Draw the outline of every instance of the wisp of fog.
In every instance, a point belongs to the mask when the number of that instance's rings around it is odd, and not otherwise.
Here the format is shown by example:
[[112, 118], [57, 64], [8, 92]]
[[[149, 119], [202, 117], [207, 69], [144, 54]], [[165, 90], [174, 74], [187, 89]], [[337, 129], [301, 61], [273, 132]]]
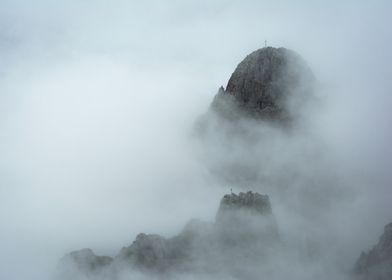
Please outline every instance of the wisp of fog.
[[[39, 1], [3, 0], [0, 4], [0, 189], [0, 279], [52, 279], [59, 261], [64, 254], [77, 249], [91, 248], [99, 255], [115, 256], [123, 246], [129, 246], [139, 233], [156, 233], [168, 237], [177, 236], [192, 217], [213, 224], [221, 198], [231, 190], [236, 193], [252, 190], [269, 196], [281, 243], [274, 253], [263, 259], [263, 266], [249, 262], [237, 263], [248, 273], [242, 279], [263, 276], [272, 279], [346, 279], [361, 251], [368, 250], [377, 242], [384, 225], [392, 221], [391, 202], [392, 130], [390, 125], [392, 40], [389, 24], [392, 9], [390, 1], [329, 1], [240, 1], [143, 1]], [[238, 121], [237, 132], [230, 131], [212, 115], [208, 129], [200, 136], [198, 123], [205, 116], [220, 85], [225, 86], [236, 66], [247, 54], [264, 46], [266, 39], [269, 46], [293, 49], [306, 60], [317, 81], [313, 102], [301, 108], [301, 123], [290, 130], [251, 120]], [[128, 270], [118, 279], [153, 279], [158, 276]], [[219, 273], [203, 275], [204, 279], [241, 279], [240, 275], [229, 275], [223, 267]], [[200, 279], [200, 274], [188, 272], [171, 275], [172, 279]]]

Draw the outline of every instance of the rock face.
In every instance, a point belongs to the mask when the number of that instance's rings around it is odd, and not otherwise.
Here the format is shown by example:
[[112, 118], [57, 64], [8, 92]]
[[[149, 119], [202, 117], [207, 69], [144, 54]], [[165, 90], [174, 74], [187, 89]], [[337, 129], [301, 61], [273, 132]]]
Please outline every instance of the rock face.
[[377, 245], [375, 246], [367, 253], [363, 252], [361, 254], [355, 265], [354, 269], [356, 274], [360, 276], [364, 279], [372, 279], [383, 280], [392, 279], [392, 223], [388, 223], [384, 228], [384, 232], [381, 236]]
[[212, 103], [212, 109], [227, 118], [237, 118], [240, 116], [248, 116], [270, 120], [286, 120], [294, 118], [297, 110], [309, 97], [313, 91], [315, 83], [315, 78], [307, 65], [301, 57], [294, 52], [284, 48], [280, 48], [266, 47], [253, 52], [246, 57], [237, 67], [228, 82], [226, 89], [220, 88]]
[[[174, 271], [201, 271], [218, 272], [222, 265], [230, 270], [242, 259], [249, 258], [246, 262], [257, 261], [254, 256], [261, 256], [279, 242], [278, 241], [277, 228], [273, 218], [272, 211], [268, 196], [250, 192], [245, 193], [225, 195], [221, 201], [215, 223], [209, 223], [193, 220], [188, 223], [180, 234], [171, 238], [166, 238], [159, 235], [140, 233], [130, 246], [122, 248], [118, 255], [113, 258], [96, 256], [90, 249], [85, 249], [68, 254], [62, 259], [61, 264], [67, 274], [63, 278], [69, 277], [69, 271], [75, 271], [85, 277], [94, 279], [99, 274], [109, 274], [116, 279], [113, 275], [117, 275], [119, 271], [124, 269], [137, 271], [145, 273], [164, 273]], [[79, 279], [73, 275], [73, 279]]]
[[231, 215], [230, 211], [240, 211], [238, 210], [248, 211], [252, 213], [264, 215], [268, 215], [272, 213], [272, 211], [268, 195], [262, 195], [258, 193], [249, 192], [245, 193], [240, 192], [239, 195], [233, 193], [225, 195], [221, 200], [219, 209], [217, 215], [218, 222], [221, 218], [221, 217], [228, 214]]

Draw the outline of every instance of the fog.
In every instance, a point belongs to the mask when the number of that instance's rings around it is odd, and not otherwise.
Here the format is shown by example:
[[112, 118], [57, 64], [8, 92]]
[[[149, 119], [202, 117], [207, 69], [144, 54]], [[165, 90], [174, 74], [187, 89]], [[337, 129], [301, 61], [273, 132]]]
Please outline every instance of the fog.
[[[392, 40], [389, 24], [392, 8], [389, 1], [273, 1], [143, 1], [30, 1], [2, 1], [0, 5], [0, 216], [0, 279], [50, 279], [59, 259], [69, 251], [89, 246], [98, 254], [115, 256], [122, 246], [129, 245], [140, 232], [174, 236], [192, 217], [213, 222], [221, 198], [225, 193], [252, 190], [268, 194], [282, 239], [292, 248], [289, 255], [270, 257], [267, 268], [290, 266], [291, 279], [311, 279], [331, 276], [337, 279], [350, 269], [362, 250], [368, 250], [375, 244], [385, 224], [392, 221], [391, 201], [392, 131], [390, 124]], [[302, 124], [291, 132], [251, 122], [240, 124], [248, 134], [244, 136], [226, 137], [224, 128], [212, 129], [201, 138], [195, 128], [221, 85], [225, 86], [236, 65], [249, 53], [264, 46], [265, 39], [269, 46], [290, 48], [300, 54], [308, 63], [318, 81], [315, 105], [304, 109]], [[297, 255], [303, 245], [298, 241], [316, 243], [321, 256], [313, 266]], [[179, 279], [199, 279], [194, 275], [178, 275]], [[279, 279], [288, 274], [280, 270], [275, 276]]]

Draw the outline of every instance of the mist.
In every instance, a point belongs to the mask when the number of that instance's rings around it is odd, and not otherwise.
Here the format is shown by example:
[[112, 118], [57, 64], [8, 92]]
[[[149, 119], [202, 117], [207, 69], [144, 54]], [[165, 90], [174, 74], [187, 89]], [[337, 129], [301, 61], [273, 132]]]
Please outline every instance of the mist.
[[[331, 1], [272, 2], [264, 1], [164, 1], [110, 1], [8, 1], [0, 3], [0, 242], [0, 279], [50, 279], [60, 258], [69, 251], [87, 247], [102, 255], [115, 255], [123, 246], [131, 243], [140, 232], [174, 236], [193, 218], [213, 222], [220, 198], [232, 189], [236, 192], [251, 190], [269, 194], [279, 231], [290, 253], [269, 258], [265, 269], [287, 266], [288, 259], [296, 258], [288, 270], [293, 279], [313, 279], [322, 275], [343, 278], [363, 250], [368, 250], [376, 243], [384, 225], [392, 220], [391, 201], [392, 132], [390, 128], [392, 39], [389, 24], [392, 8], [389, 1]], [[307, 61], [318, 82], [315, 104], [304, 109], [302, 125], [289, 132], [275, 127], [246, 122], [239, 125], [247, 133], [228, 138], [224, 126], [212, 118], [212, 129], [201, 137], [196, 131], [197, 123], [206, 113], [220, 85], [225, 86], [236, 65], [249, 53], [264, 46], [265, 39], [270, 46], [293, 49]], [[309, 243], [322, 256], [312, 263], [302, 258], [303, 243]], [[198, 279], [196, 274], [176, 276], [182, 279]], [[274, 276], [280, 280], [287, 273], [281, 271]]]

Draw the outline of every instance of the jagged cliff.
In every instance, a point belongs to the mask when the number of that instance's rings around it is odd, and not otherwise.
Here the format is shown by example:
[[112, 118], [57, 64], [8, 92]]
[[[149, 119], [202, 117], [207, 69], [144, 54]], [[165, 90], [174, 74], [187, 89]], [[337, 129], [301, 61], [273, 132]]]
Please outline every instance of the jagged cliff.
[[369, 251], [367, 253], [363, 252], [361, 254], [355, 265], [354, 271], [356, 275], [363, 279], [374, 280], [372, 279], [383, 280], [388, 280], [392, 279], [392, 223], [388, 223], [384, 228], [384, 232], [379, 239], [379, 242]]
[[104, 256], [96, 256], [90, 248], [72, 252], [64, 256], [61, 262], [64, 278], [69, 277], [69, 271], [73, 271], [76, 280], [75, 273], [87, 277], [93, 278], [97, 276], [110, 274], [113, 279], [122, 269], [133, 270], [148, 273], [168, 273], [172, 271], [208, 271], [213, 273], [223, 266], [229, 271], [239, 260], [256, 261], [278, 243], [278, 233], [268, 196], [250, 192], [245, 193], [233, 194], [226, 195], [222, 198], [214, 224], [191, 219], [179, 235], [169, 238], [154, 234], [139, 234], [131, 245], [121, 249], [118, 255], [113, 258]]

